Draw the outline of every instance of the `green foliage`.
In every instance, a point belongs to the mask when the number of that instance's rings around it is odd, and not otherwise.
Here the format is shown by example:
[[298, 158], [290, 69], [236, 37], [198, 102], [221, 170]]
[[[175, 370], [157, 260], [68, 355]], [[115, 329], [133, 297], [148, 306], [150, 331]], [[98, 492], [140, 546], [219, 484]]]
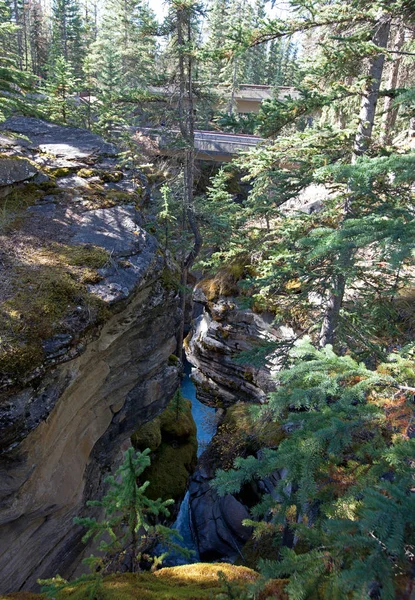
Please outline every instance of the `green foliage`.
[[19, 33], [19, 28], [13, 20], [10, 5], [4, 0], [0, 0], [0, 122], [13, 112], [17, 110], [27, 113], [33, 112], [33, 108], [27, 94], [32, 91], [35, 81], [35, 77], [29, 73], [22, 72], [19, 68], [19, 57], [12, 44], [13, 38]]
[[221, 131], [233, 133], [254, 134], [258, 124], [258, 119], [256, 113], [238, 114], [221, 112], [215, 117], [215, 121], [219, 127]]
[[65, 124], [75, 124], [77, 112], [73, 96], [76, 89], [77, 82], [74, 76], [73, 69], [71, 65], [63, 55], [59, 55], [54, 59], [49, 68], [48, 73], [48, 77], [45, 84], [45, 90], [47, 98], [46, 103], [46, 111], [47, 115], [50, 120]]
[[125, 454], [123, 462], [114, 475], [105, 479], [110, 488], [101, 501], [91, 501], [87, 504], [92, 507], [98, 507], [104, 510], [104, 517], [101, 521], [93, 517], [76, 518], [74, 522], [88, 529], [82, 540], [86, 543], [91, 539], [100, 540], [99, 549], [101, 556], [91, 556], [87, 561], [95, 571], [99, 566], [100, 574], [119, 571], [122, 565], [132, 572], [140, 570], [142, 561], [150, 561], [150, 553], [161, 541], [168, 546], [176, 532], [157, 523], [157, 517], [169, 515], [168, 507], [173, 500], [150, 500], [145, 493], [150, 482], [138, 483], [141, 474], [150, 464], [149, 449], [137, 453], [131, 447]]
[[218, 471], [215, 484], [220, 494], [234, 493], [253, 478], [263, 478], [278, 472], [281, 478], [271, 496], [266, 494], [252, 512], [254, 517], [266, 521], [249, 521], [259, 532], [265, 523], [267, 531], [273, 530], [275, 535], [284, 528], [291, 530], [296, 540], [294, 549], [282, 548], [280, 562], [262, 561], [260, 567], [266, 577], [290, 577], [287, 591], [292, 599], [312, 598], [318, 589], [322, 598], [343, 598], [346, 592], [350, 598], [370, 597], [375, 592], [382, 600], [395, 598], [398, 573], [408, 578], [411, 570], [410, 550], [415, 542], [412, 462], [415, 457], [415, 441], [408, 436], [411, 427], [412, 397], [406, 387], [415, 384], [415, 373], [413, 348], [392, 356], [374, 371], [350, 357], [336, 355], [330, 346], [317, 351], [307, 339], [297, 343], [291, 354], [293, 366], [278, 373], [279, 387], [270, 395], [268, 405], [258, 410], [257, 418], [272, 418], [280, 423], [288, 434], [276, 449], [264, 450], [260, 457], [236, 458], [234, 471]]

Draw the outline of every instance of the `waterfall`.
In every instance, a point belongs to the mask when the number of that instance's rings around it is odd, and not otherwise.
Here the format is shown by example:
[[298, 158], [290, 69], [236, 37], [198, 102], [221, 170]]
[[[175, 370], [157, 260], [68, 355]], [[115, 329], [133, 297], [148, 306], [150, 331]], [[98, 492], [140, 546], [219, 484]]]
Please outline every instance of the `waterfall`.
[[[205, 448], [212, 438], [215, 432], [214, 418], [215, 409], [205, 405], [198, 401], [196, 397], [196, 389], [190, 377], [191, 371], [191, 366], [189, 362], [185, 361], [184, 368], [185, 376], [182, 382], [181, 388], [183, 396], [191, 401], [192, 405], [192, 415], [197, 427], [197, 436], [198, 446], [197, 457], [201, 455]], [[190, 550], [194, 553], [191, 559], [184, 558], [182, 555], [174, 553], [170, 555], [164, 563], [167, 566], [186, 564], [192, 562], [198, 562], [200, 559], [194, 539], [191, 525], [189, 497], [188, 490], [180, 506], [179, 512], [175, 522], [172, 526], [172, 529], [176, 529], [184, 540], [178, 544]]]

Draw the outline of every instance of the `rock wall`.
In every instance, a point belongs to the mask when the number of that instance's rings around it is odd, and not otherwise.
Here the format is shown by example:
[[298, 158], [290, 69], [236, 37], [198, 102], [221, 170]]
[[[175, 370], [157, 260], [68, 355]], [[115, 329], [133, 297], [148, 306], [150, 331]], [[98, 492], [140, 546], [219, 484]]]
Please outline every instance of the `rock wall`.
[[186, 341], [186, 353], [189, 361], [193, 365], [192, 378], [195, 383], [199, 400], [208, 404], [214, 403], [224, 407], [231, 405], [238, 401], [253, 402], [259, 403], [264, 401], [267, 394], [275, 388], [273, 376], [278, 370], [278, 360], [269, 356], [266, 365], [255, 367], [238, 362], [238, 355], [242, 352], [252, 351], [262, 343], [273, 342], [282, 339], [288, 339], [294, 335], [293, 329], [283, 326], [276, 328], [272, 325], [273, 316], [269, 314], [256, 314], [251, 309], [239, 309], [237, 299], [230, 297], [220, 297], [212, 301], [208, 301], [201, 288], [196, 288], [194, 295], [195, 314], [200, 315], [194, 320], [193, 328]]
[[[201, 286], [196, 286], [194, 293], [194, 320], [192, 329], [186, 341], [186, 352], [189, 362], [193, 365], [192, 376], [199, 400], [205, 403], [227, 409], [226, 414], [235, 408], [236, 403], [263, 403], [268, 393], [275, 389], [274, 376], [280, 367], [271, 345], [279, 340], [289, 339], [295, 335], [290, 327], [274, 327], [272, 314], [258, 314], [249, 309], [240, 309], [237, 298], [222, 295], [208, 300]], [[202, 560], [224, 560], [234, 562], [241, 554], [252, 533], [252, 529], [241, 524], [249, 515], [249, 509], [240, 498], [230, 493], [221, 498], [210, 485], [217, 468], [221, 467], [222, 456], [217, 455], [212, 444], [202, 456], [198, 468], [190, 481], [190, 513], [196, 542]], [[265, 366], [254, 367], [251, 360], [242, 363], [238, 360], [241, 352], [251, 352], [265, 343], [270, 345]], [[270, 440], [264, 440], [265, 444], [274, 442]]]
[[[81, 178], [86, 192], [69, 181], [64, 182], [65, 194], [40, 199], [22, 216], [20, 238], [29, 244], [34, 234], [45, 253], [54, 239], [53, 250], [63, 239], [67, 245], [58, 252], [79, 246], [86, 250], [99, 247], [108, 252], [108, 261], [98, 272], [97, 281], [79, 287], [79, 306], [69, 304], [59, 322], [53, 323], [58, 332], [42, 341], [43, 361], [18, 380], [7, 373], [1, 373], [0, 421], [0, 593], [35, 588], [37, 579], [56, 575], [70, 576], [76, 568], [84, 550], [81, 528], [73, 526], [73, 517], [85, 514], [86, 500], [99, 497], [104, 489], [104, 480], [119, 458], [120, 450], [135, 429], [161, 412], [171, 398], [178, 384], [178, 368], [168, 358], [174, 351], [180, 317], [177, 294], [171, 285], [173, 265], [165, 265], [155, 239], [140, 226], [140, 212], [124, 198], [124, 204], [91, 210], [87, 179]], [[7, 124], [8, 129], [29, 135], [34, 130], [30, 159], [39, 164], [46, 161], [56, 169], [62, 163], [73, 171], [108, 162], [116, 164], [115, 151], [92, 134], [31, 120], [20, 119]], [[106, 318], [99, 320], [85, 297], [98, 299]], [[3, 236], [0, 228], [0, 248], [15, 234], [9, 229]], [[37, 272], [41, 278], [46, 267], [42, 264]], [[6, 295], [2, 310], [12, 301]], [[5, 139], [9, 149], [17, 142]], [[129, 184], [127, 174], [122, 183], [125, 189]], [[17, 281], [19, 295], [24, 283]], [[105, 199], [105, 189], [100, 189], [101, 198]], [[0, 274], [6, 281], [7, 271]]]

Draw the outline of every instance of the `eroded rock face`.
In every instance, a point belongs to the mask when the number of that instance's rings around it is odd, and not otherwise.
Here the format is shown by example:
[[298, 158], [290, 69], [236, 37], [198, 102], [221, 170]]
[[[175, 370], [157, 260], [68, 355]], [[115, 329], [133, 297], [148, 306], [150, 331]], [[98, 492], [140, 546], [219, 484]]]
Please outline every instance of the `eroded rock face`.
[[214, 473], [204, 465], [201, 465], [191, 479], [189, 490], [190, 511], [193, 529], [199, 553], [202, 560], [209, 561], [227, 560], [232, 562], [236, 560], [243, 546], [248, 540], [252, 532], [252, 528], [241, 525], [244, 520], [250, 518], [248, 509], [232, 495], [228, 494], [223, 497], [219, 497], [216, 491], [210, 486]]
[[[89, 293], [108, 308], [104, 324], [88, 313], [88, 306], [71, 308], [55, 334], [43, 341], [44, 362], [26, 377], [16, 381], [4, 377], [0, 400], [0, 593], [35, 588], [37, 579], [56, 575], [69, 576], [75, 571], [85, 548], [81, 541], [82, 529], [73, 525], [73, 517], [85, 514], [86, 500], [100, 498], [104, 489], [104, 478], [112, 471], [121, 449], [135, 429], [161, 412], [174, 394], [178, 384], [177, 367], [168, 363], [176, 344], [176, 334], [180, 318], [177, 293], [162, 282], [166, 267], [154, 238], [140, 225], [140, 215], [134, 206], [126, 204], [105, 209], [87, 210], [78, 191], [68, 190], [63, 203], [55, 196], [29, 208], [24, 221], [40, 244], [62, 239], [70, 247], [94, 245], [108, 251], [111, 258], [99, 271], [98, 281], [88, 284]], [[62, 128], [34, 120], [34, 137], [37, 145], [48, 146], [48, 161], [54, 166], [52, 153], [73, 166], [82, 153], [102, 162], [102, 155], [114, 151], [99, 138], [88, 133], [75, 153], [76, 137], [66, 139], [73, 147], [65, 154], [59, 141]], [[30, 135], [31, 119], [8, 122], [8, 128]], [[44, 242], [41, 234], [46, 223], [50, 229], [49, 239]], [[6, 281], [7, 272], [1, 274]]]
[[202, 314], [195, 320], [187, 348], [188, 361], [193, 364], [192, 378], [195, 383], [199, 400], [208, 404], [214, 403], [226, 407], [238, 401], [263, 403], [267, 394], [275, 388], [273, 376], [278, 370], [278, 361], [270, 356], [266, 365], [256, 368], [238, 363], [236, 359], [241, 352], [251, 351], [262, 342], [271, 342], [292, 337], [294, 333], [292, 329], [287, 327], [273, 328], [271, 315], [259, 315], [248, 309], [239, 309], [236, 300], [232, 298], [220, 298], [213, 302], [208, 302], [201, 289], [196, 289], [194, 298], [197, 312], [201, 312], [196, 306], [202, 306]]

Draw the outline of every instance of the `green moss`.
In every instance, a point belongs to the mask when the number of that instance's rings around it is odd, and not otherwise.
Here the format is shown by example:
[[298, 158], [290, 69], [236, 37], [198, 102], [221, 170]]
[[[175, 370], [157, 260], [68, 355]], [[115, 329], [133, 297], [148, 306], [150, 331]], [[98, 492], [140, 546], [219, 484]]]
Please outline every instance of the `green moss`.
[[208, 300], [212, 301], [216, 299], [220, 296], [232, 296], [239, 295], [241, 291], [238, 285], [238, 283], [243, 277], [246, 271], [246, 264], [248, 260], [248, 257], [241, 256], [233, 263], [218, 271], [213, 278], [207, 278], [201, 281], [198, 285], [202, 290]]
[[109, 254], [107, 251], [100, 247], [90, 245], [74, 246], [59, 244], [54, 244], [52, 247], [54, 252], [59, 259], [59, 260], [68, 265], [93, 268], [101, 268], [109, 261]]
[[[138, 574], [128, 573], [106, 576], [97, 594], [100, 600], [211, 600], [217, 596], [223, 586], [218, 573], [223, 573], [228, 580], [244, 585], [256, 581], [258, 574], [252, 570], [245, 567], [231, 565], [226, 563], [197, 563], [177, 567], [165, 568], [153, 573], [146, 572]], [[88, 600], [90, 596], [90, 584], [85, 583], [74, 585], [69, 584], [65, 589], [56, 593], [56, 600]], [[0, 600], [40, 600], [45, 596], [24, 592], [4, 596], [0, 596]], [[260, 596], [262, 600], [268, 596]]]
[[29, 263], [14, 267], [10, 283], [12, 295], [0, 305], [0, 372], [18, 380], [42, 363], [44, 356], [41, 342], [57, 333], [69, 331], [61, 327], [66, 315], [75, 314], [79, 305], [88, 311], [92, 319], [97, 323], [106, 319], [110, 313], [108, 307], [97, 297], [89, 293], [84, 285], [100, 278], [95, 269], [103, 265], [108, 259], [108, 253], [102, 249], [94, 247], [73, 247], [62, 244], [54, 243], [47, 248], [31, 252]]
[[45, 195], [45, 191], [41, 189], [39, 185], [31, 183], [17, 188], [5, 197], [0, 199], [0, 213], [6, 213], [15, 212], [33, 205], [41, 198]]
[[142, 451], [149, 447], [151, 451], [157, 450], [161, 444], [162, 438], [160, 424], [160, 418], [158, 417], [152, 421], [145, 424], [135, 431], [131, 438], [132, 445], [137, 450]]
[[195, 436], [188, 439], [186, 443], [182, 444], [174, 444], [167, 442], [162, 443], [152, 458], [151, 466], [143, 473], [143, 479], [148, 480], [150, 484], [147, 489], [147, 495], [154, 500], [158, 498], [180, 500], [185, 494], [189, 476], [193, 471], [196, 465], [197, 445], [196, 437]]
[[122, 171], [115, 171], [109, 172], [101, 171], [99, 175], [100, 179], [104, 182], [118, 182], [122, 180], [123, 179], [123, 175]]
[[137, 198], [131, 193], [121, 191], [111, 190], [105, 193], [106, 198], [112, 200], [118, 204], [129, 203], [133, 203], [135, 202]]
[[176, 355], [172, 354], [169, 357], [168, 361], [168, 365], [171, 366], [178, 366], [180, 362], [178, 357]]
[[94, 169], [82, 168], [77, 173], [78, 176], [84, 178], [88, 178], [94, 176], [96, 172]]
[[195, 437], [196, 433], [196, 425], [193, 419], [191, 411], [191, 404], [190, 400], [182, 398], [177, 407], [175, 401], [170, 402], [169, 406], [165, 410], [160, 416], [160, 423], [162, 434], [165, 439], [176, 439], [178, 440]]
[[76, 172], [76, 167], [60, 167], [58, 168], [54, 168], [46, 169], [48, 173], [49, 174], [56, 178], [60, 178], [71, 175], [72, 174]]
[[30, 206], [34, 205], [47, 194], [53, 193], [55, 194], [62, 193], [63, 190], [57, 188], [53, 181], [39, 183], [41, 184], [30, 183], [17, 187], [9, 194], [3, 198], [0, 198], [0, 230], [6, 231], [19, 229], [23, 221], [26, 217], [26, 209]]
[[253, 383], [254, 379], [253, 374], [250, 372], [249, 371], [245, 371], [243, 377], [244, 375], [244, 380], [250, 383]]
[[238, 403], [228, 408], [223, 422], [238, 435], [240, 435], [247, 440], [256, 438], [255, 443], [260, 447], [277, 447], [285, 437], [285, 434], [278, 423], [268, 421], [261, 423], [254, 419], [251, 412], [252, 405], [249, 403], [238, 402]]
[[124, 176], [122, 172], [118, 170], [112, 171], [106, 171], [99, 169], [85, 168], [81, 168], [77, 173], [77, 175], [83, 178], [99, 177], [102, 182], [118, 182], [122, 180]]
[[152, 450], [151, 464], [144, 472], [142, 478], [150, 482], [148, 489], [148, 495], [153, 499], [161, 498], [166, 499], [173, 498], [177, 500], [182, 499], [185, 493], [189, 476], [195, 467], [197, 458], [196, 426], [191, 413], [191, 401], [182, 398], [178, 406], [173, 400], [159, 417], [139, 428], [133, 435], [131, 439], [133, 447], [141, 451], [148, 447]]

